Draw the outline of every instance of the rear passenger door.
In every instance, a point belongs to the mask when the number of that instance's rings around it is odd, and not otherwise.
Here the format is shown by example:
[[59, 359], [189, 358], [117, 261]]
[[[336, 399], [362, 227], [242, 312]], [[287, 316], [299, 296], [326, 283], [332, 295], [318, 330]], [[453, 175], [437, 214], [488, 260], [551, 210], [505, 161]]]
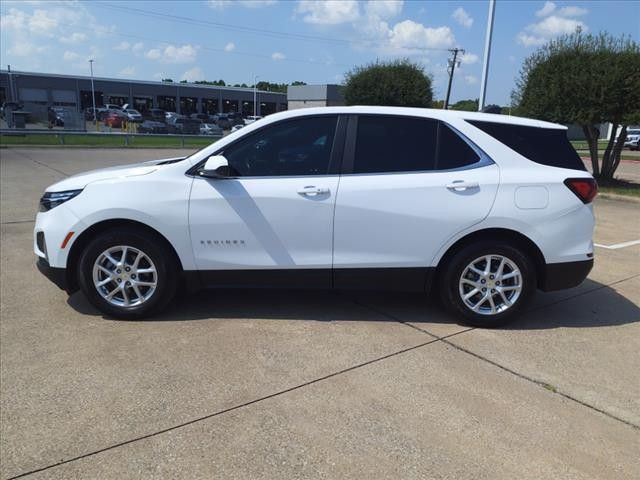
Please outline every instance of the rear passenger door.
[[446, 123], [437, 120], [419, 117], [372, 115], [360, 115], [350, 117], [334, 221], [334, 287], [339, 288], [377, 288], [422, 291], [435, 255], [443, 244], [457, 233], [484, 219], [489, 212], [496, 194], [499, 178], [498, 167], [477, 148]]

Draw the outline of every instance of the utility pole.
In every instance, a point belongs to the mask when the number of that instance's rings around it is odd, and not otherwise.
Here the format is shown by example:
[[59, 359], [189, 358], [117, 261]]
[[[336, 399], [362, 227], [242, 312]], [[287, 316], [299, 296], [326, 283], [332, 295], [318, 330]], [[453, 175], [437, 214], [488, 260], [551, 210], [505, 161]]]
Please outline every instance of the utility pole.
[[455, 48], [448, 50], [453, 53], [453, 58], [448, 61], [448, 68], [447, 70], [449, 74], [449, 80], [448, 84], [447, 93], [444, 105], [444, 110], [448, 109], [449, 102], [451, 89], [452, 85], [453, 76], [455, 69], [457, 63], [459, 66], [459, 62], [457, 59], [458, 53], [464, 54], [465, 53], [464, 49], [459, 48]]
[[485, 49], [484, 54], [480, 96], [479, 100], [478, 111], [482, 111], [485, 105], [486, 93], [486, 87], [487, 81], [491, 46], [493, 26], [495, 10], [495, 0], [489, 0], [489, 9], [487, 27], [485, 39]]
[[257, 82], [258, 75], [254, 75], [254, 93], [253, 97], [254, 97], [253, 101], [254, 105], [254, 117], [257, 116]]
[[94, 59], [90, 59], [89, 61], [90, 65], [91, 81], [92, 96], [93, 112], [94, 125], [97, 131], [97, 116], [96, 112], [95, 95], [94, 83], [93, 72], [93, 65]]

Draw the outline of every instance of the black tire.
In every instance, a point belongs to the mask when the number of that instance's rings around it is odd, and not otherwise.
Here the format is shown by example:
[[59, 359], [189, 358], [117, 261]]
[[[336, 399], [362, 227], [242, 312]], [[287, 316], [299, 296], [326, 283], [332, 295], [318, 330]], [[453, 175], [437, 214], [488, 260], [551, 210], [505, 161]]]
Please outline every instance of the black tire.
[[[134, 319], [147, 317], [165, 308], [174, 298], [178, 283], [177, 279], [179, 271], [171, 251], [162, 238], [139, 229], [125, 227], [104, 232], [100, 234], [89, 243], [83, 251], [78, 263], [77, 277], [80, 288], [88, 299], [97, 309], [110, 316], [123, 319]], [[122, 306], [114, 305], [101, 296], [94, 284], [93, 275], [94, 264], [99, 256], [108, 249], [121, 245], [132, 247], [142, 252], [153, 262], [156, 272], [156, 286], [149, 298], [135, 306]]]
[[[444, 306], [457, 316], [462, 318], [464, 323], [473, 327], [492, 328], [503, 326], [513, 320], [522, 310], [530, 300], [536, 289], [536, 271], [533, 261], [522, 249], [502, 241], [481, 241], [462, 248], [449, 259], [440, 278], [440, 295]], [[474, 311], [465, 303], [460, 292], [460, 284], [461, 278], [468, 265], [479, 257], [493, 255], [505, 257], [516, 265], [520, 272], [521, 284], [520, 294], [511, 306], [500, 312], [493, 314], [482, 314]], [[502, 302], [500, 298], [496, 293], [497, 301]], [[475, 287], [466, 287], [471, 290]], [[494, 258], [494, 262], [500, 261]], [[479, 292], [480, 298], [483, 294]]]

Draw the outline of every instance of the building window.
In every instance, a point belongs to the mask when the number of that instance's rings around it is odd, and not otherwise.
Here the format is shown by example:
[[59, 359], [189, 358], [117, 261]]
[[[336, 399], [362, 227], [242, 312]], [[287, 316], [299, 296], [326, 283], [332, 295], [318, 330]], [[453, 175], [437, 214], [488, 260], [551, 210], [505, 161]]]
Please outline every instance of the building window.
[[[81, 108], [83, 110], [90, 107], [93, 107], [93, 100], [91, 91], [81, 90], [80, 92]], [[103, 91], [95, 91], [95, 103], [96, 107], [100, 107], [104, 105], [103, 100]]]
[[184, 115], [188, 115], [197, 112], [197, 97], [180, 97], [180, 113]]
[[269, 115], [276, 112], [276, 103], [274, 102], [261, 102], [260, 105], [260, 110], [259, 114], [263, 116]]
[[153, 101], [151, 97], [133, 97], [133, 108], [140, 112], [142, 114], [147, 114], [152, 107], [153, 109]]
[[226, 113], [238, 112], [238, 101], [236, 100], [225, 100], [227, 99], [223, 100], [223, 112]]
[[214, 114], [218, 113], [218, 100], [216, 99], [202, 99], [202, 106], [203, 112], [201, 113]]
[[176, 112], [176, 97], [172, 96], [158, 96], [157, 98], [158, 108], [168, 112]]
[[254, 115], [254, 102], [252, 101], [242, 101], [242, 114], [243, 116], [247, 116]]

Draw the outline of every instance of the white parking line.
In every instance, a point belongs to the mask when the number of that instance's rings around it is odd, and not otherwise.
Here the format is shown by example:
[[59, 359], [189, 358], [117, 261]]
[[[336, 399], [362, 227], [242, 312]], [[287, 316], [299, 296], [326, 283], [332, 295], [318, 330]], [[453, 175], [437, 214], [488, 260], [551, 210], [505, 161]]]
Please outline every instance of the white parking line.
[[632, 240], [634, 241], [630, 241], [611, 245], [606, 245], [595, 243], [594, 242], [594, 246], [607, 249], [618, 249], [628, 247], [634, 245], [640, 244], [640, 240]]

